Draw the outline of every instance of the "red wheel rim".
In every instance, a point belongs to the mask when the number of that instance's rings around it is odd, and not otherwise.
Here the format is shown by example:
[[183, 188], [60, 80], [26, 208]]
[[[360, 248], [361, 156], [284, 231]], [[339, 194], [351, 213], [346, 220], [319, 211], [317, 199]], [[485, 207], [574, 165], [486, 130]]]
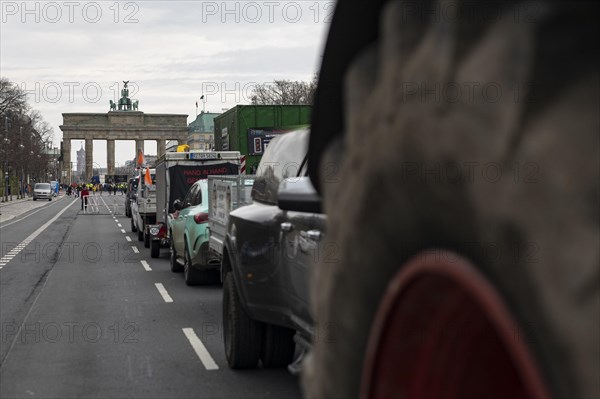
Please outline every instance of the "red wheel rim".
[[550, 397], [535, 361], [527, 346], [527, 342], [497, 291], [469, 261], [451, 252], [439, 250], [423, 253], [413, 258], [394, 276], [380, 304], [369, 339], [362, 379], [361, 398], [437, 398], [470, 398], [507, 399], [526, 398], [541, 399]]

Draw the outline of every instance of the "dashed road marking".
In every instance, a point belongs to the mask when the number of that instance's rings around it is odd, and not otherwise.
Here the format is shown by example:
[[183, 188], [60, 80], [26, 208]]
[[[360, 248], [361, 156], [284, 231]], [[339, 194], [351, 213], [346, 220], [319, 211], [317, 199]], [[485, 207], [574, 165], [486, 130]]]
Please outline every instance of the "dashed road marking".
[[155, 283], [155, 285], [163, 299], [166, 303], [171, 303], [174, 301], [173, 300], [168, 293], [162, 283]]
[[[125, 229], [121, 229], [121, 232], [125, 234], [126, 233]], [[119, 224], [119, 226], [120, 226], [120, 225]]]
[[129, 236], [125, 236], [126, 240], [129, 242], [133, 241], [132, 240]]
[[146, 260], [142, 260], [140, 261], [142, 265], [146, 271], [152, 271], [151, 267], [149, 265]]
[[139, 251], [137, 247], [136, 246], [132, 246], [132, 249], [134, 253], [139, 253]]
[[182, 328], [183, 332], [206, 369], [207, 370], [218, 370], [219, 367], [214, 360], [203, 343], [193, 330], [193, 328]]
[[123, 226], [119, 223], [116, 225], [121, 228]]

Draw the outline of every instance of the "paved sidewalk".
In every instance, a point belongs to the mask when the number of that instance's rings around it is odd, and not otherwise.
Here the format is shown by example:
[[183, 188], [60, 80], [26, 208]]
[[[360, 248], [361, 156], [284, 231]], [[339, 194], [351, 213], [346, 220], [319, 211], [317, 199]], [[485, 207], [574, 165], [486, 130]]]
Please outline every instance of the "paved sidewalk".
[[[0, 209], [6, 206], [27, 201], [32, 201], [32, 197], [26, 197], [23, 199], [17, 199], [17, 197], [15, 196], [13, 196], [13, 200], [12, 201], [0, 202]], [[4, 198], [3, 196], [2, 199]]]

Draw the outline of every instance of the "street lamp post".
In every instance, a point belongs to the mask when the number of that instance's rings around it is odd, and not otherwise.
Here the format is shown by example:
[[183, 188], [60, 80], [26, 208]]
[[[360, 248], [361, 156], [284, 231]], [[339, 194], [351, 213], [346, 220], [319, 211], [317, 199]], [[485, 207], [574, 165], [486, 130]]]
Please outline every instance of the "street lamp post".
[[9, 140], [6, 138], [4, 138], [5, 148], [5, 152], [4, 163], [3, 168], [5, 181], [4, 188], [3, 198], [3, 202], [7, 202], [8, 200], [8, 185], [9, 181], [8, 170], [8, 155], [7, 157], [8, 151], [7, 147]]
[[9, 197], [10, 202], [11, 201], [13, 200], [13, 195], [10, 184], [10, 175], [12, 171], [11, 165], [9, 162], [7, 166], [7, 170], [5, 173], [5, 177], [6, 179], [5, 184], [8, 189], [10, 199]]
[[24, 146], [22, 140], [22, 126], [20, 126], [19, 136], [20, 144], [19, 143], [20, 160], [21, 168], [19, 190], [19, 196], [20, 198], [24, 198], [23, 182], [24, 170], [24, 156], [23, 152], [24, 150]]
[[7, 170], [6, 170], [4, 174], [5, 175], [5, 179], [4, 196], [4, 202], [7, 202], [8, 200], [8, 190], [9, 178], [9, 174]]

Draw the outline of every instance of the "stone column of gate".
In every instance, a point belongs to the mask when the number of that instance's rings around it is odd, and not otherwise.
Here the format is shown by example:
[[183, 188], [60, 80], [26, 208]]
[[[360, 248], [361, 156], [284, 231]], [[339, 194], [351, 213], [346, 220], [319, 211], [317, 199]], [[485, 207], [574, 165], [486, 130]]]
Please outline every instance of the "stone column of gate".
[[72, 170], [71, 163], [71, 139], [65, 139], [62, 144], [63, 150], [63, 170], [68, 173], [63, 173], [64, 179], [63, 183], [71, 183], [71, 168]]
[[160, 140], [156, 140], [157, 142], [157, 157], [159, 158], [166, 153], [166, 144], [165, 140], [161, 139]]
[[85, 167], [86, 183], [91, 183], [93, 172], [93, 139], [85, 139]]
[[114, 175], [115, 173], [115, 140], [113, 139], [108, 139], [107, 142], [107, 174], [110, 175]]
[[141, 150], [143, 154], [144, 150], [144, 142], [143, 138], [142, 140], [137, 139], [136, 142], [136, 155], [135, 153], [136, 158], [136, 162], [137, 162], [137, 158], [139, 155], [140, 150]]

